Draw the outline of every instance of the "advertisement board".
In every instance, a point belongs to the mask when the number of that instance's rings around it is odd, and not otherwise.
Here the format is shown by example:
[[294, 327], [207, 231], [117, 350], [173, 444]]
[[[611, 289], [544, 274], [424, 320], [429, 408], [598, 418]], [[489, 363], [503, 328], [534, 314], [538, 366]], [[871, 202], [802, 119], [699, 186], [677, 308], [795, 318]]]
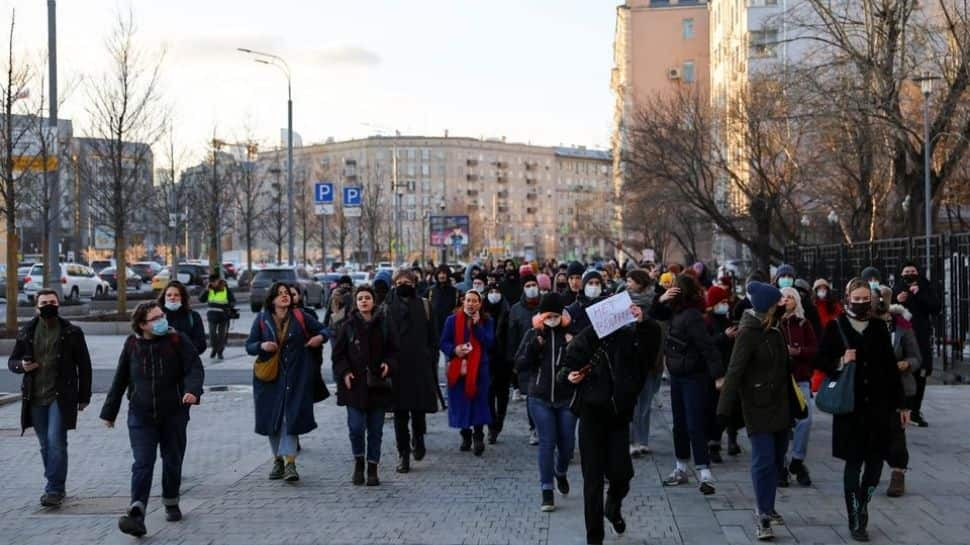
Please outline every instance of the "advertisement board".
[[461, 216], [430, 216], [429, 220], [430, 232], [430, 246], [443, 246], [454, 247], [458, 246], [467, 247], [470, 242], [469, 215]]

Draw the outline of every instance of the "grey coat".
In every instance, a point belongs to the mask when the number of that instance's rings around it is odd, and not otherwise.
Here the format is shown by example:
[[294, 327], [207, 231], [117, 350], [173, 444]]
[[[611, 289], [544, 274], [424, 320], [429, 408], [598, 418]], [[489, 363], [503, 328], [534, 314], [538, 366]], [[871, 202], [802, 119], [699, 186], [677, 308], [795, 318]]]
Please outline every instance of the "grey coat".
[[892, 322], [888, 322], [890, 330], [896, 361], [906, 361], [910, 364], [907, 370], [900, 373], [904, 394], [907, 398], [916, 395], [917, 387], [914, 375], [921, 367], [920, 348], [913, 328], [899, 316], [894, 316]]

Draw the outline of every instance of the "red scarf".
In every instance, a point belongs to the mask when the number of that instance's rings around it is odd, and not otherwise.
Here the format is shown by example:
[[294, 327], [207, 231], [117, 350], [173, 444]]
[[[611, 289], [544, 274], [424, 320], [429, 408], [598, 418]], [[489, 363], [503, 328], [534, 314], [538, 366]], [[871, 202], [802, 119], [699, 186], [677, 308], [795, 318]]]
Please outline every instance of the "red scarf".
[[461, 377], [462, 360], [467, 360], [467, 372], [465, 377], [465, 395], [470, 399], [475, 397], [477, 389], [477, 380], [482, 352], [480, 344], [474, 334], [474, 330], [471, 331], [467, 340], [464, 337], [467, 316], [462, 309], [455, 313], [454, 336], [454, 343], [456, 347], [470, 341], [473, 350], [464, 358], [454, 356], [449, 362], [447, 376], [449, 388], [454, 386]]

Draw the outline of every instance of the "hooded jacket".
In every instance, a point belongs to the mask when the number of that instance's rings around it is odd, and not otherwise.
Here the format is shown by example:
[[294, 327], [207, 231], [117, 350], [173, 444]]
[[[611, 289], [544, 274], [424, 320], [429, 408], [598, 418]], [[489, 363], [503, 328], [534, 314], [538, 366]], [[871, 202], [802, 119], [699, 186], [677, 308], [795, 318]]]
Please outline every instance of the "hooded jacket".
[[585, 288], [591, 276], [588, 274], [583, 277], [582, 286], [574, 301], [567, 306], [565, 310], [569, 313], [571, 319], [571, 323], [569, 331], [574, 335], [578, 334], [591, 325], [591, 323], [586, 312], [586, 308], [607, 298], [604, 287], [599, 298], [591, 299], [585, 295]]
[[526, 334], [516, 357], [516, 371], [528, 374], [528, 394], [558, 407], [568, 406], [574, 394], [574, 385], [568, 382], [557, 384], [557, 375], [564, 364], [562, 357], [567, 345], [567, 326], [563, 324], [551, 329], [543, 323], [545, 315], [536, 314], [533, 319], [533, 327]]

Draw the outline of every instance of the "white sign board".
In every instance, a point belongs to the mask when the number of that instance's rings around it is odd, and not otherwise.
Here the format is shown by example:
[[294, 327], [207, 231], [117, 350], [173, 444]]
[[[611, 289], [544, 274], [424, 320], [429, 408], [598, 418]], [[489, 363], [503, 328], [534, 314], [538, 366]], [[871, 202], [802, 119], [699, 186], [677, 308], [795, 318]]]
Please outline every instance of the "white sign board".
[[630, 310], [632, 300], [627, 292], [623, 291], [587, 308], [586, 311], [591, 323], [599, 338], [603, 338], [624, 326], [636, 321]]
[[343, 213], [345, 217], [361, 217], [361, 207], [343, 207]]
[[336, 212], [333, 204], [316, 204], [314, 208], [316, 215], [332, 215]]

